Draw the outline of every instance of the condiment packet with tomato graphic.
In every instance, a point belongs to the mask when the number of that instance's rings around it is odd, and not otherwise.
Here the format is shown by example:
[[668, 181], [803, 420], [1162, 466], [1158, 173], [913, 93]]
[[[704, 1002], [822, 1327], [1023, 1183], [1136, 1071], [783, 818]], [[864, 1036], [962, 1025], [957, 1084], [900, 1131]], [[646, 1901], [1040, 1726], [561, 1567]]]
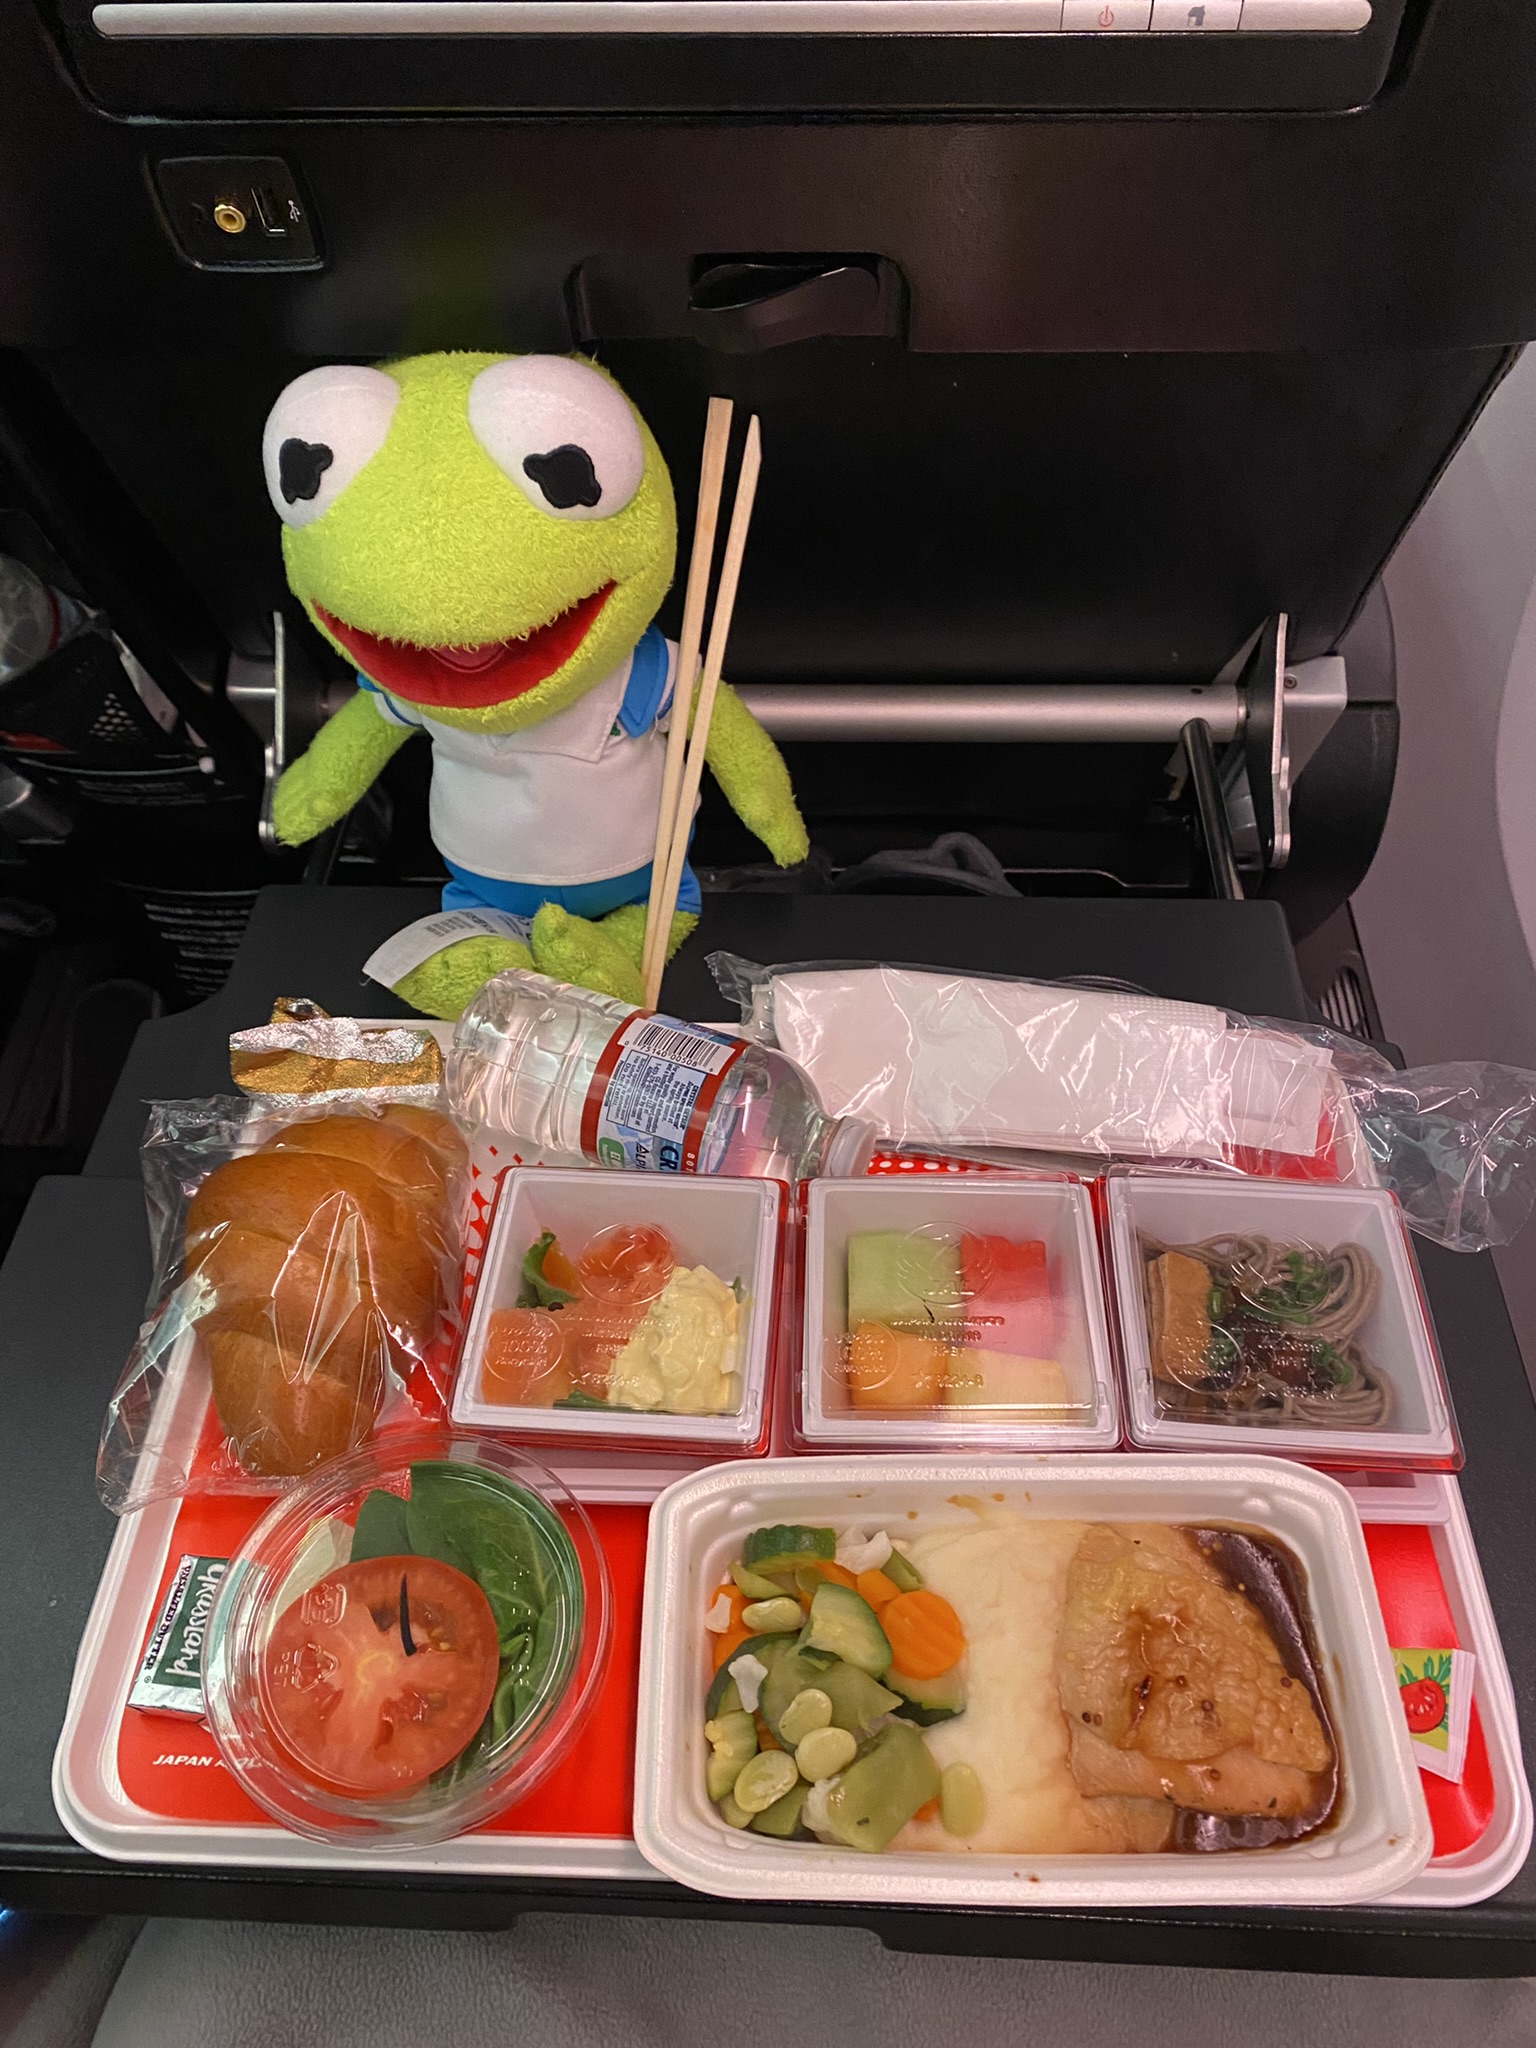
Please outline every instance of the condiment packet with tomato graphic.
[[1422, 1769], [1456, 1783], [1461, 1781], [1467, 1744], [1476, 1659], [1471, 1652], [1458, 1649], [1413, 1647], [1393, 1649], [1392, 1654], [1416, 1760]]

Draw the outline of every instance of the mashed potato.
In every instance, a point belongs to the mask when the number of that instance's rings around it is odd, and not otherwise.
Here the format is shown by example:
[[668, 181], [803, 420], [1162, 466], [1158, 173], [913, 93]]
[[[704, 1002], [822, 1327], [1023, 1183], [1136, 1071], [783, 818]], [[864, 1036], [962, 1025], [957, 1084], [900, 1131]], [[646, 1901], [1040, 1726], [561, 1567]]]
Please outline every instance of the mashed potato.
[[1069, 1730], [1059, 1701], [1057, 1647], [1068, 1569], [1089, 1524], [1075, 1521], [1031, 1520], [990, 1507], [972, 1521], [913, 1540], [909, 1553], [929, 1586], [953, 1605], [968, 1640], [969, 1701], [965, 1714], [925, 1731], [929, 1749], [940, 1768], [962, 1761], [977, 1771], [987, 1803], [983, 1826], [963, 1842], [947, 1834], [937, 1820], [911, 1823], [897, 1836], [893, 1848], [1033, 1855], [1083, 1852], [1120, 1853], [1161, 1847], [1167, 1837], [1170, 1809], [1143, 1800], [1083, 1799], [1076, 1786], [1069, 1763]]

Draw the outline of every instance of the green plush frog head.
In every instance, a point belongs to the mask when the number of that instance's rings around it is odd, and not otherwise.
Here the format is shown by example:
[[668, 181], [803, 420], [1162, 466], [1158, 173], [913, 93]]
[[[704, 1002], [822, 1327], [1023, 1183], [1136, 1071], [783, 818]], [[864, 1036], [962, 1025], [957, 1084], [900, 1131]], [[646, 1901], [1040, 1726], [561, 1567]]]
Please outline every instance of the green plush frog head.
[[289, 584], [325, 637], [373, 683], [443, 725], [496, 734], [521, 730], [567, 707], [624, 661], [649, 625], [672, 579], [677, 538], [670, 474], [651, 432], [617, 385], [600, 368], [574, 357], [450, 353], [406, 358], [383, 367], [330, 366], [305, 372], [282, 392], [267, 422], [262, 449], [269, 492], [283, 524], [282, 543]]

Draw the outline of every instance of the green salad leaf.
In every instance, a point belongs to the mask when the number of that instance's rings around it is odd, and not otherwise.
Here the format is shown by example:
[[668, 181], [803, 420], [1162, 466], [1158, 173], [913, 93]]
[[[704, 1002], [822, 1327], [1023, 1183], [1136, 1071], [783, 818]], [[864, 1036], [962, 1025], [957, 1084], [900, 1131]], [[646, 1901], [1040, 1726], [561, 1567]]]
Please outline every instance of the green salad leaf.
[[434, 1782], [454, 1785], [523, 1721], [542, 1691], [560, 1645], [563, 1611], [550, 1547], [564, 1536], [548, 1507], [527, 1490], [481, 1466], [450, 1461], [420, 1461], [412, 1465], [409, 1499], [376, 1488], [364, 1497], [355, 1520], [351, 1560], [410, 1554], [437, 1559], [475, 1580], [487, 1598], [497, 1628], [500, 1668], [491, 1706], [476, 1736]]
[[349, 1561], [356, 1563], [377, 1558], [416, 1554], [407, 1532], [407, 1503], [402, 1497], [381, 1489], [373, 1489], [365, 1497], [356, 1516]]
[[534, 1503], [529, 1495], [481, 1467], [447, 1462], [421, 1462], [414, 1465], [407, 1521], [414, 1551], [458, 1566], [479, 1583], [491, 1606], [500, 1638], [509, 1637], [545, 1608], [551, 1593], [542, 1545], [533, 1525]]
[[555, 1408], [586, 1410], [597, 1410], [610, 1413], [636, 1413], [641, 1411], [591, 1395], [581, 1388], [573, 1388], [570, 1394], [558, 1398], [551, 1405]]

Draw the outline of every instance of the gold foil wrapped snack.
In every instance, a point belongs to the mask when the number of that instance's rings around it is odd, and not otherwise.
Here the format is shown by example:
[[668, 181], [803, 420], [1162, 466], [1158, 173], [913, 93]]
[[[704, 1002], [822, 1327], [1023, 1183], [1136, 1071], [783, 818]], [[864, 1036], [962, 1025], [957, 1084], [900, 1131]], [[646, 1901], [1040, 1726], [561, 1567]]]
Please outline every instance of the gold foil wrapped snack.
[[334, 1018], [307, 998], [278, 998], [269, 1024], [230, 1035], [230, 1063], [233, 1082], [247, 1095], [321, 1097], [340, 1091], [439, 1087], [442, 1077], [441, 1051], [431, 1031], [405, 1026], [369, 1027], [352, 1018]]

